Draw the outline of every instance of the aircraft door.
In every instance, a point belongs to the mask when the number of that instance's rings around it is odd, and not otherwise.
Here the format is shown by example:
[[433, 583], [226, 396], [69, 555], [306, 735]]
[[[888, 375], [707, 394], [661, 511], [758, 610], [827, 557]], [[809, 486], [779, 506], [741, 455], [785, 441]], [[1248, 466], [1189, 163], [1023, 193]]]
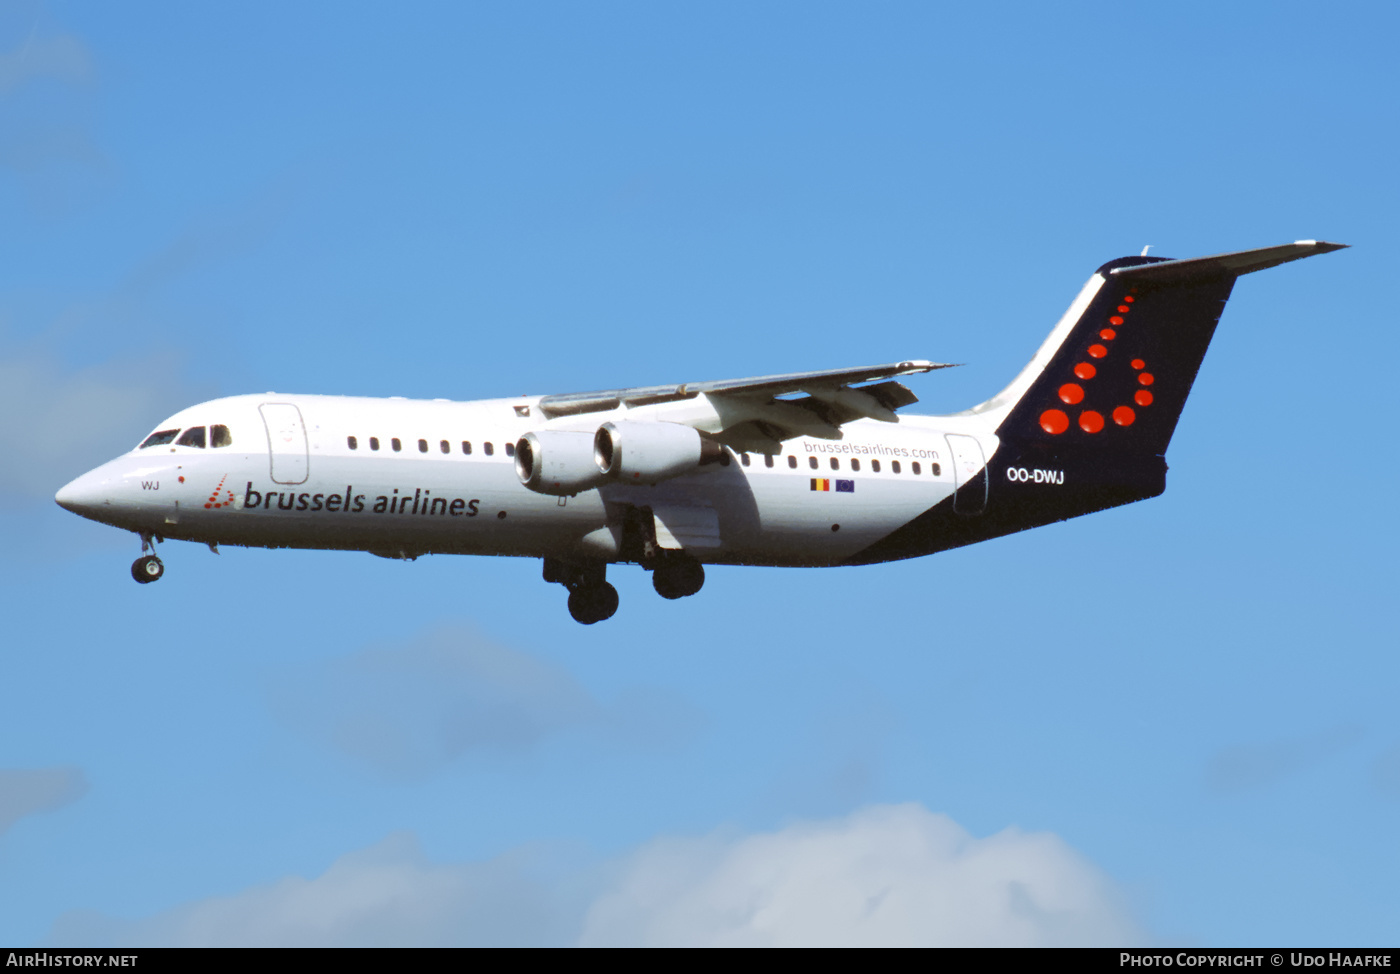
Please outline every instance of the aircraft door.
[[953, 508], [956, 513], [967, 515], [979, 515], [985, 511], [988, 491], [988, 480], [985, 460], [978, 440], [974, 437], [957, 434], [945, 434], [950, 449], [955, 483], [954, 503]]
[[263, 403], [259, 407], [268, 435], [271, 471], [271, 478], [275, 483], [290, 484], [300, 484], [307, 480], [309, 473], [308, 443], [304, 424], [298, 406], [288, 403]]

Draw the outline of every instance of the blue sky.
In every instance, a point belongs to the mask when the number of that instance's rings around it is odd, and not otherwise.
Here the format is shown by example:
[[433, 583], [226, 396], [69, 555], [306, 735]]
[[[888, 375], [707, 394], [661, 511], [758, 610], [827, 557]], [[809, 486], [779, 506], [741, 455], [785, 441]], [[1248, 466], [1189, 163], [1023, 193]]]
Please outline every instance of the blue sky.
[[[1395, 513], [1389, 365], [1398, 345], [1386, 294], [1397, 260], [1395, 7], [1381, 4], [610, 4], [138, 7], [52, 1], [0, 7], [0, 508], [3, 706], [0, 710], [0, 943], [976, 943], [1393, 944], [1400, 936], [1400, 718], [1396, 718]], [[163, 581], [138, 588], [126, 572], [139, 543], [54, 506], [57, 486], [131, 446], [170, 412], [206, 398], [265, 390], [464, 399], [730, 377], [924, 358], [968, 364], [911, 381], [924, 412], [952, 412], [988, 398], [1018, 372], [1095, 266], [1126, 253], [1196, 256], [1304, 238], [1337, 240], [1354, 248], [1241, 279], [1171, 446], [1168, 493], [1152, 501], [913, 562], [840, 570], [714, 569], [699, 597], [663, 603], [638, 568], [614, 570], [623, 608], [608, 624], [577, 627], [535, 562], [437, 557], [404, 564], [351, 554], [166, 546]]]

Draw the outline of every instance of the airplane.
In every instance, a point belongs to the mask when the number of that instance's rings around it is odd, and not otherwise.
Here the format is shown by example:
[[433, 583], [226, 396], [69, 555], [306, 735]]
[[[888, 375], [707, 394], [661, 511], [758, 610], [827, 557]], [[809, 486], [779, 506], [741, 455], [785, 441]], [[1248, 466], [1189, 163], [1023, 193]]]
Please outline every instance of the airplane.
[[234, 396], [191, 406], [164, 421], [131, 451], [73, 480], [56, 493], [56, 503], [73, 513], [139, 534], [142, 554], [130, 569], [137, 583], [156, 582], [165, 571], [155, 545], [169, 539], [252, 547], [354, 550], [407, 561], [429, 553], [540, 557], [545, 581], [564, 586], [573, 619], [590, 625], [613, 617], [620, 599], [605, 575], [609, 564], [638, 563], [667, 600], [690, 596], [702, 589], [706, 565], [803, 566], [860, 565], [918, 557], [1157, 496], [1165, 490], [1165, 452], [1227, 300], [1238, 276], [1346, 246], [1304, 239], [1290, 244], [1192, 259], [1133, 256], [1110, 261], [1095, 272], [1031, 360], [1007, 388], [978, 406], [953, 415], [921, 416], [898, 412], [918, 399], [898, 378], [950, 367], [926, 360], [741, 379], [465, 402], [275, 394]]

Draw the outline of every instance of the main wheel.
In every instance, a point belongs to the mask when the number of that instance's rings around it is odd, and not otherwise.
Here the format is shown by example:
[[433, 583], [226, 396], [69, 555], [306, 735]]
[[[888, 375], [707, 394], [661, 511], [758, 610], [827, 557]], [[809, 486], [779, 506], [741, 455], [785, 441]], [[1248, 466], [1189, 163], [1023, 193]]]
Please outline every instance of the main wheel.
[[603, 582], [598, 585], [577, 588], [571, 593], [568, 600], [568, 607], [571, 615], [579, 624], [590, 625], [608, 619], [616, 612], [619, 602], [618, 592], [610, 583]]
[[653, 571], [653, 585], [658, 594], [665, 598], [674, 600], [696, 594], [703, 586], [705, 578], [703, 566], [699, 562], [686, 558], [660, 566]]
[[137, 559], [131, 566], [131, 573], [134, 580], [143, 584], [153, 582], [161, 578], [164, 570], [163, 563], [156, 555], [148, 555]]

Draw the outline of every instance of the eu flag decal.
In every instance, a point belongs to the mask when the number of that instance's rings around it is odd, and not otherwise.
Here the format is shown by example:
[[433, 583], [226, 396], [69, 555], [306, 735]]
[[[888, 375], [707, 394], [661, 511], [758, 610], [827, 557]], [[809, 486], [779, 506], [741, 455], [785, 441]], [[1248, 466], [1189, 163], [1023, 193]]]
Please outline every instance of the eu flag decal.
[[852, 480], [835, 480], [835, 490], [839, 492], [854, 493], [855, 482]]
[[821, 492], [840, 492], [853, 493], [855, 484], [854, 480], [835, 480], [824, 478], [810, 478], [810, 490]]

